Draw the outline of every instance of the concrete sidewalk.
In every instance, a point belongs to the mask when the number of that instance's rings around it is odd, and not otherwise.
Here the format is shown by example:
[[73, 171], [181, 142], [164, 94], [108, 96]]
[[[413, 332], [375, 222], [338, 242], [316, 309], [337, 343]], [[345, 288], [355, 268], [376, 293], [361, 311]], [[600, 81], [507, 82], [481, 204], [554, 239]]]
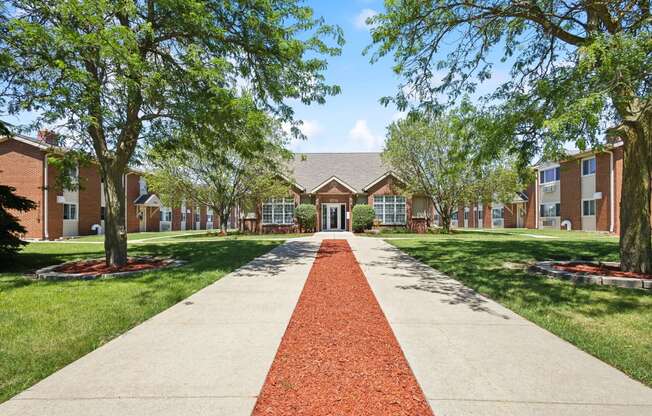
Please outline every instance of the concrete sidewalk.
[[565, 415], [572, 416], [652, 415], [652, 390], [615, 369], [452, 279], [415, 260], [380, 239], [359, 237], [348, 240], [435, 414], [439, 416], [500, 415]]
[[0, 415], [46, 415], [50, 416], [99, 415], [250, 415], [320, 245], [316, 239], [303, 239], [287, 242], [110, 342], [71, 364], [1, 405]]

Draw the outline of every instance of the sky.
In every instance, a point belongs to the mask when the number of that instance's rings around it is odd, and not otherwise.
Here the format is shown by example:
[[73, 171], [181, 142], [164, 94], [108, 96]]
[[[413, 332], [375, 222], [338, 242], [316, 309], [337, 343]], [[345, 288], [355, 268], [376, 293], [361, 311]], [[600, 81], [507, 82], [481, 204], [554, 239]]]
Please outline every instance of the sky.
[[[389, 56], [372, 65], [369, 55], [364, 56], [362, 52], [371, 43], [370, 28], [365, 24], [365, 19], [383, 10], [383, 0], [307, 0], [307, 4], [313, 8], [316, 16], [323, 16], [326, 23], [340, 26], [344, 33], [345, 42], [341, 55], [328, 58], [329, 65], [325, 73], [326, 83], [339, 85], [342, 91], [339, 95], [328, 97], [323, 105], [315, 104], [308, 106], [296, 102], [290, 103], [295, 111], [295, 118], [303, 121], [301, 129], [307, 140], [292, 140], [288, 145], [294, 152], [366, 152], [382, 150], [387, 126], [404, 115], [396, 109], [394, 105], [383, 106], [379, 101], [382, 96], [394, 96], [401, 80], [392, 70], [393, 59]], [[506, 69], [494, 71], [493, 78], [479, 88], [478, 95], [491, 90], [505, 79]], [[25, 113], [15, 117], [3, 117], [5, 121], [14, 124], [25, 124], [35, 119], [33, 114]]]

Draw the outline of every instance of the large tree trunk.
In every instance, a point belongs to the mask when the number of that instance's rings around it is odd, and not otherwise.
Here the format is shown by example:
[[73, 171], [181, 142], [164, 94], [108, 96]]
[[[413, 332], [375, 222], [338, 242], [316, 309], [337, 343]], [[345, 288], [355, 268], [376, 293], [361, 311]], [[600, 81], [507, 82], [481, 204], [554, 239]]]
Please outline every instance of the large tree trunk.
[[220, 233], [224, 235], [226, 235], [227, 234], [228, 222], [230, 215], [230, 210], [226, 210], [228, 211], [222, 211], [220, 215]]
[[104, 190], [106, 206], [105, 209], [105, 238], [104, 242], [106, 263], [111, 266], [121, 266], [127, 263], [127, 233], [125, 221], [125, 187], [123, 183], [123, 175], [122, 170], [108, 170], [104, 179]]
[[652, 273], [652, 253], [650, 213], [650, 200], [651, 196], [650, 179], [652, 164], [652, 132], [650, 128], [650, 123], [646, 121], [626, 130], [624, 144], [623, 173], [620, 213], [621, 222], [620, 235], [620, 247], [621, 269], [625, 271]]

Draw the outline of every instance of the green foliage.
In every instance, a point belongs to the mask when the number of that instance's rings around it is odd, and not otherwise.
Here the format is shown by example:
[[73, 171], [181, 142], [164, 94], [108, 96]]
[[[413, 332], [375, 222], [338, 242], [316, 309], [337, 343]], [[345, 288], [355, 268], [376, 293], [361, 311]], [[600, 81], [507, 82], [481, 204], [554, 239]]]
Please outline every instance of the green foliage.
[[295, 215], [300, 231], [304, 232], [315, 231], [317, 213], [315, 205], [311, 204], [300, 204], [295, 210]]
[[385, 97], [384, 102], [394, 101], [401, 107], [406, 107], [416, 100], [416, 105], [438, 109], [455, 101], [465, 94], [474, 94], [481, 83], [490, 81], [497, 65], [511, 65], [511, 71], [485, 99], [487, 114], [493, 121], [489, 145], [495, 149], [507, 147], [519, 153], [524, 167], [539, 152], [556, 158], [563, 152], [564, 142], [572, 142], [581, 149], [601, 143], [606, 126], [633, 123], [645, 124], [651, 113], [652, 33], [650, 29], [650, 10], [646, 2], [609, 1], [607, 6], [579, 0], [566, 1], [520, 2], [485, 0], [462, 2], [451, 0], [407, 0], [386, 2], [386, 11], [373, 18], [374, 62], [387, 54], [393, 54], [395, 62], [394, 70], [406, 80], [394, 97]]
[[15, 194], [15, 188], [10, 186], [0, 185], [0, 258], [14, 254], [26, 243], [20, 239], [18, 235], [26, 233], [26, 229], [19, 223], [18, 218], [7, 210], [22, 212], [27, 212], [36, 208], [37, 206], [33, 201]]
[[374, 209], [370, 205], [362, 204], [358, 204], [353, 207], [352, 212], [352, 227], [354, 232], [362, 232], [365, 230], [369, 229], [373, 226], [373, 222], [375, 218], [375, 214]]
[[429, 116], [413, 113], [411, 117], [392, 123], [388, 129], [388, 137], [383, 154], [383, 158], [396, 174], [403, 180], [408, 192], [414, 194], [421, 194], [436, 202], [435, 209], [442, 219], [444, 230], [448, 231], [452, 213], [465, 204], [489, 202], [511, 202], [516, 192], [525, 188], [517, 172], [512, 166], [511, 160], [503, 154], [500, 158], [489, 158], [483, 155], [480, 134], [476, 128], [476, 114], [473, 108], [466, 104], [460, 108], [439, 116]]

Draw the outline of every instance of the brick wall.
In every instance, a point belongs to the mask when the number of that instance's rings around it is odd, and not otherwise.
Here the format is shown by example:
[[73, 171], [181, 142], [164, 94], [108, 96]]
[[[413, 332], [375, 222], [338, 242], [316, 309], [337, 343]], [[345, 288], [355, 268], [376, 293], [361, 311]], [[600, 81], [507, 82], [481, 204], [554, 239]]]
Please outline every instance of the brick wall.
[[48, 239], [57, 239], [63, 236], [63, 204], [57, 202], [57, 196], [62, 195], [62, 191], [57, 189], [56, 182], [57, 176], [59, 173], [57, 169], [50, 164], [48, 164], [48, 214], [47, 212], [48, 220]]
[[538, 207], [538, 203], [535, 188], [537, 186], [537, 182], [532, 182], [528, 187], [525, 193], [528, 197], [525, 219], [525, 227], [529, 229], [533, 229], [537, 228], [536, 219]]
[[81, 187], [79, 191], [79, 208], [78, 219], [79, 217], [78, 233], [82, 235], [97, 234], [90, 228], [95, 224], [100, 224], [101, 218], [101, 180], [99, 170], [97, 165], [91, 164], [92, 165], [79, 168], [79, 175]]
[[561, 189], [560, 196], [560, 205], [561, 221], [570, 220], [573, 230], [582, 230], [581, 219], [581, 160], [577, 159], [570, 161], [560, 163], [560, 185]]
[[504, 209], [504, 228], [515, 228], [517, 225], [517, 208], [518, 210], [517, 204], [505, 204]]
[[151, 232], [155, 232], [160, 231], [160, 209], [155, 207], [146, 207], [147, 221], [146, 223], [147, 227], [147, 231]]
[[602, 198], [596, 201], [596, 230], [601, 231], [609, 231], [610, 225], [610, 206], [611, 200], [610, 196], [611, 178], [611, 169], [610, 165], [611, 161], [611, 157], [609, 153], [601, 153], [596, 155], [596, 173], [595, 177], [596, 181], [596, 192], [602, 192]]
[[176, 231], [181, 229], [180, 224], [181, 226], [181, 211], [180, 207], [176, 208], [172, 208], [172, 219], [171, 226], [173, 231]]
[[26, 237], [39, 239], [43, 238], [43, 170], [44, 156], [43, 152], [32, 146], [13, 140], [8, 140], [0, 144], [0, 184], [16, 187], [16, 194], [27, 198], [38, 204], [37, 208], [26, 213], [15, 213], [21, 223], [27, 230]]
[[493, 227], [492, 214], [492, 208], [491, 204], [484, 204], [483, 207], [484, 212], [483, 213], [483, 228], [491, 228]]
[[127, 230], [129, 232], [139, 232], [139, 222], [137, 214], [137, 209], [134, 203], [134, 201], [138, 198], [140, 189], [139, 184], [139, 180], [140, 176], [136, 174], [130, 174], [125, 177], [127, 178], [126, 185], [126, 196], [127, 204], [126, 202]]

